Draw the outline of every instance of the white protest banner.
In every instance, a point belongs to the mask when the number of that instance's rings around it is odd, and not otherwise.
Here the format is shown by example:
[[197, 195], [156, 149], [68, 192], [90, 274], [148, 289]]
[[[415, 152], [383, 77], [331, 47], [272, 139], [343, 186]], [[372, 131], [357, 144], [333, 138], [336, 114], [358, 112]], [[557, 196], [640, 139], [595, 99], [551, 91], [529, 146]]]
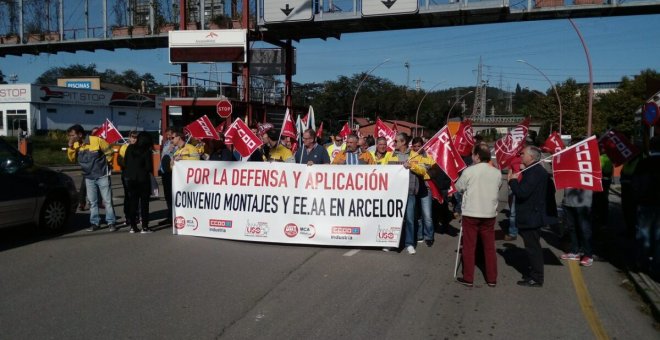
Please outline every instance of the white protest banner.
[[398, 247], [408, 194], [408, 170], [398, 165], [381, 166], [375, 165], [315, 165], [311, 166], [287, 163], [179, 161], [175, 164], [173, 172], [173, 234], [253, 241], [340, 246]]

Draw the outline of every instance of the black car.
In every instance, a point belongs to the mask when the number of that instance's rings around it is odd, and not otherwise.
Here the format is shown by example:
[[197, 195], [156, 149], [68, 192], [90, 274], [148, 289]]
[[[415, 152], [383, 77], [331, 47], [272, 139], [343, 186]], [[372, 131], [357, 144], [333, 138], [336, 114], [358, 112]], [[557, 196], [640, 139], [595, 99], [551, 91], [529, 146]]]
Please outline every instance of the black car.
[[75, 212], [77, 204], [77, 194], [73, 179], [68, 175], [35, 165], [31, 158], [23, 155], [15, 148], [0, 137], [0, 228], [22, 225], [33, 223], [48, 230], [58, 230], [65, 227], [69, 218]]

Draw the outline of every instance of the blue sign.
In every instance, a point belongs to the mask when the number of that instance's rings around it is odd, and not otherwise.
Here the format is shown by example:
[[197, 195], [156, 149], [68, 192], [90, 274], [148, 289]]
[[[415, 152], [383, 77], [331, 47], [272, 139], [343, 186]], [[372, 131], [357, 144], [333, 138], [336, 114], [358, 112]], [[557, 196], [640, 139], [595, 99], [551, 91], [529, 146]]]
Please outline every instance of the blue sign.
[[92, 82], [90, 81], [66, 81], [65, 85], [66, 85], [67, 88], [88, 89], [92, 89]]
[[659, 109], [657, 104], [653, 102], [650, 102], [645, 104], [643, 109], [642, 116], [643, 119], [646, 124], [653, 127], [660, 117], [660, 114]]

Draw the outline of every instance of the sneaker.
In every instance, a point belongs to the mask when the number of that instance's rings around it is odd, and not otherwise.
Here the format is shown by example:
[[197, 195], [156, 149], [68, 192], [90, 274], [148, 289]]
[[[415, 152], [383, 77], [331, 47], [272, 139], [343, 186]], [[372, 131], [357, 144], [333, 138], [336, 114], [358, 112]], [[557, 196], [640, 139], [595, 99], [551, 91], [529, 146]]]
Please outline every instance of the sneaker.
[[419, 239], [418, 238], [417, 243], [423, 243], [424, 241], [424, 239]]
[[407, 250], [408, 254], [412, 255], [416, 254], [416, 251], [414, 247], [415, 246], [409, 245], [406, 248], [406, 252]]
[[111, 232], [115, 232], [119, 229], [113, 224], [110, 224], [108, 227], [109, 227], [109, 231]]
[[578, 261], [580, 260], [580, 256], [579, 254], [571, 253], [567, 253], [563, 254], [559, 257], [563, 260], [571, 260]]
[[152, 230], [148, 228], [143, 228], [141, 232], [141, 234], [144, 234], [153, 233], [153, 230]]
[[468, 287], [472, 287], [474, 286], [472, 282], [469, 282], [465, 280], [461, 277], [457, 277], [459, 278], [456, 278], [456, 282], [464, 286]]
[[593, 263], [593, 258], [588, 256], [583, 256], [581, 260], [580, 261], [580, 265], [583, 266], [588, 267], [592, 265]]
[[492, 288], [496, 287], [496, 283], [494, 282], [487, 282], [487, 286]]
[[390, 248], [382, 248], [382, 251], [387, 252], [391, 251], [390, 250]]
[[129, 231], [129, 233], [136, 233], [140, 231], [136, 228], [136, 229], [131, 228]]
[[434, 243], [434, 240], [425, 240], [425, 243], [427, 247], [432, 247]]
[[87, 227], [86, 231], [91, 232], [97, 231], [100, 227], [97, 225], [93, 225], [95, 224], [91, 225], [88, 229]]

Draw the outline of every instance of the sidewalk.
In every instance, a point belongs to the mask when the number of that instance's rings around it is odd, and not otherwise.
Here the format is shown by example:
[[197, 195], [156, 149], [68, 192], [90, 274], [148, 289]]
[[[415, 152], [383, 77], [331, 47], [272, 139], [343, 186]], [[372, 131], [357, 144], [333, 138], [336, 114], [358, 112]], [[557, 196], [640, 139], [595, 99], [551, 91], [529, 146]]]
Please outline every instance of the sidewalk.
[[[635, 273], [624, 268], [625, 271], [629, 279], [634, 285], [637, 291], [649, 306], [652, 314], [656, 321], [660, 321], [660, 284], [652, 279], [651, 277], [644, 273]], [[613, 184], [610, 189], [611, 193], [619, 197], [621, 196], [620, 185]]]

